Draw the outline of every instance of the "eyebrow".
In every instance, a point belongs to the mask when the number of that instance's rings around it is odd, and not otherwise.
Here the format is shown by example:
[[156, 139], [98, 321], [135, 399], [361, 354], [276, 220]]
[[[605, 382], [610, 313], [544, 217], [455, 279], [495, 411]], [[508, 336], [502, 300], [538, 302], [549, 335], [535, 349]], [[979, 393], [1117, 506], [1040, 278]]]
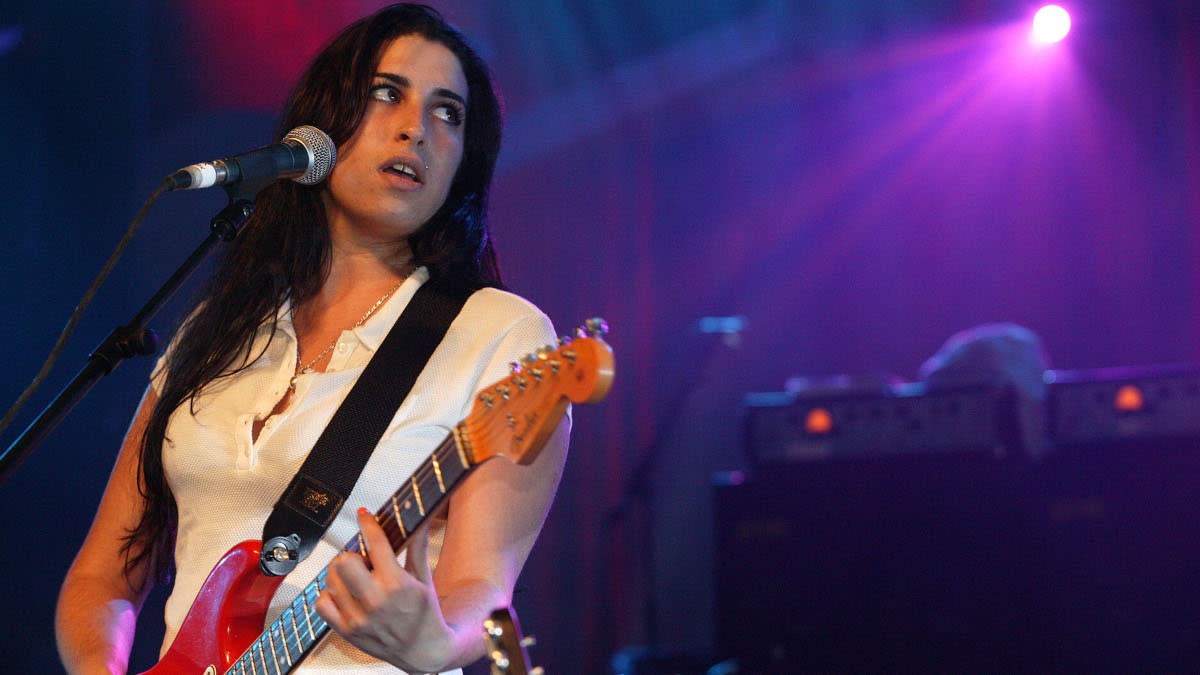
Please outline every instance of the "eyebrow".
[[[381, 73], [375, 73], [375, 77], [387, 80], [401, 87], [407, 88], [411, 88], [411, 82], [405, 77], [389, 73]], [[466, 107], [467, 103], [465, 99], [460, 95], [452, 90], [444, 88], [436, 88], [433, 93], [459, 102], [462, 106]]]

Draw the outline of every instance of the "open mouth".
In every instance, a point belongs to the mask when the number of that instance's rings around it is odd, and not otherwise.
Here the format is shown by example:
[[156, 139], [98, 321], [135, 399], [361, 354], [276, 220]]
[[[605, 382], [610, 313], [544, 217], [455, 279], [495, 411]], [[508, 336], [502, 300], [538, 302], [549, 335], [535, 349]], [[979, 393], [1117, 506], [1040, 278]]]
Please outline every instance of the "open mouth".
[[422, 183], [415, 169], [409, 165], [404, 163], [397, 163], [384, 168], [385, 172], [406, 177], [418, 183]]

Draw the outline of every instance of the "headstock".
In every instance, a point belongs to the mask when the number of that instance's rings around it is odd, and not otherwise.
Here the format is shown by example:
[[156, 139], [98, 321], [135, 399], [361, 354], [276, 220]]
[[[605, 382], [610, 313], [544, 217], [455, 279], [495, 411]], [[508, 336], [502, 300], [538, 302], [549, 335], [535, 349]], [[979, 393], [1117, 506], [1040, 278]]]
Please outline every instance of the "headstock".
[[602, 400], [610, 389], [614, 372], [614, 359], [611, 348], [603, 339], [608, 324], [596, 317], [578, 329], [574, 338], [560, 338], [557, 348], [546, 346], [512, 365], [512, 374], [478, 393], [471, 413], [459, 426], [461, 440], [474, 465], [499, 454], [521, 464], [529, 464], [536, 458], [547, 438], [557, 426], [568, 403], [592, 403]]
[[530, 661], [525, 648], [536, 643], [533, 637], [522, 637], [516, 618], [515, 610], [509, 607], [494, 610], [489, 619], [484, 622], [485, 634], [488, 645], [488, 658], [492, 675], [544, 675], [544, 670], [540, 667], [529, 668]]

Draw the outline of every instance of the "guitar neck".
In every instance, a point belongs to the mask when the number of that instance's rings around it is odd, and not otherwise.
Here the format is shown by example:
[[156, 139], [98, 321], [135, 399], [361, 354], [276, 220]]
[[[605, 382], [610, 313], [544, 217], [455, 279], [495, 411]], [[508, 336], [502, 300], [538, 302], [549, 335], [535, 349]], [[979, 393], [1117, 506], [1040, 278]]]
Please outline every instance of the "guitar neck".
[[[468, 454], [469, 444], [457, 429], [443, 441], [402, 486], [374, 514], [394, 550], [399, 550], [408, 540], [411, 534], [439, 508], [453, 489], [476, 466]], [[328, 568], [324, 568], [289, 606], [243, 653], [226, 671], [226, 675], [285, 675], [301, 662], [331, 629], [315, 610], [316, 598], [325, 587]], [[360, 531], [343, 550], [367, 557], [366, 545]]]

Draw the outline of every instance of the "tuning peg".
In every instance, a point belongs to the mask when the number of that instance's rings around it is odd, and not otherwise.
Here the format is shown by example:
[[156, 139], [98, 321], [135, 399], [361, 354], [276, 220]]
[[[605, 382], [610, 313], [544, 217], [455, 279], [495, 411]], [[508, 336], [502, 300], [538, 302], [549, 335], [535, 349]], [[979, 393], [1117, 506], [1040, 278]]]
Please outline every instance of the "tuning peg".
[[522, 366], [520, 362], [514, 361], [509, 363], [510, 372], [514, 375], [520, 374], [522, 370]]
[[538, 361], [538, 357], [537, 353], [530, 353], [522, 357], [522, 363], [526, 365], [530, 365], [535, 363]]
[[607, 323], [603, 318], [597, 317], [589, 318], [585, 323], [585, 328], [586, 332], [589, 337], [597, 337], [607, 335], [609, 331], [609, 327]]
[[536, 351], [535, 355], [538, 360], [547, 360], [555, 351], [552, 347], [548, 346], [543, 346]]
[[557, 347], [562, 347], [570, 344], [572, 340], [572, 336], [564, 334], [558, 337], [557, 342]]
[[537, 645], [536, 636], [530, 635], [525, 637], [520, 640], [520, 646], [527, 648]]

